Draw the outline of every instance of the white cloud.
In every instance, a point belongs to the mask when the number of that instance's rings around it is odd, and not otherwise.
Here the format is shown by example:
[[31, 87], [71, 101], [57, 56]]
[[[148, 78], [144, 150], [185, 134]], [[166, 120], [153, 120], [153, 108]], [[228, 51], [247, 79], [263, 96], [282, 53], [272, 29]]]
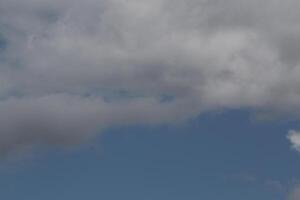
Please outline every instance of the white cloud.
[[298, 151], [299, 153], [300, 151], [300, 132], [294, 130], [290, 130], [288, 133], [287, 139], [288, 138], [291, 144], [293, 149]]
[[[0, 148], [5, 152], [38, 142], [47, 143], [71, 143], [94, 135], [99, 128], [124, 123], [162, 123], [191, 118], [205, 111], [226, 108], [239, 108], [243, 107], [295, 115], [300, 114], [300, 92], [299, 88], [300, 68], [300, 60], [298, 54], [300, 47], [299, 0], [280, 1], [272, 0], [264, 2], [257, 0], [229, 0], [225, 2], [217, 0], [86, 0], [0, 0], [0, 40], [5, 40], [7, 45], [0, 47], [0, 139]], [[166, 96], [171, 97], [169, 102], [160, 100]]]

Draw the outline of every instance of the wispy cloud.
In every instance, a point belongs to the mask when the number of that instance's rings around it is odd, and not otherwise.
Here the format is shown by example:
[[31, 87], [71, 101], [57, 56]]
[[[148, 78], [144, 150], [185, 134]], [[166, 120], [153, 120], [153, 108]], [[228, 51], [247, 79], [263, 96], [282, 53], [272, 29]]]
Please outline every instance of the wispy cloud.
[[288, 195], [288, 200], [299, 200], [300, 198], [300, 187], [299, 185], [295, 185], [297, 186], [294, 186], [291, 190]]

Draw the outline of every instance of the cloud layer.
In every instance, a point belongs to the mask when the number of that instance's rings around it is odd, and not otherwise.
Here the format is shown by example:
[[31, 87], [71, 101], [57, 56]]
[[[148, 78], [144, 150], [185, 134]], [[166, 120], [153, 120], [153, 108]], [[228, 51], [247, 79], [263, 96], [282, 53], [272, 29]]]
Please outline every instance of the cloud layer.
[[252, 0], [179, 0], [22, 0], [0, 0], [0, 151], [4, 153], [37, 143], [56, 144], [73, 144], [91, 137], [102, 128], [115, 125], [140, 123], [149, 124], [172, 122], [197, 116], [203, 112], [220, 109], [248, 108], [297, 115], [300, 111], [300, 56], [300, 33], [299, 14], [300, 4], [299, 0], [270, 0], [266, 1]]

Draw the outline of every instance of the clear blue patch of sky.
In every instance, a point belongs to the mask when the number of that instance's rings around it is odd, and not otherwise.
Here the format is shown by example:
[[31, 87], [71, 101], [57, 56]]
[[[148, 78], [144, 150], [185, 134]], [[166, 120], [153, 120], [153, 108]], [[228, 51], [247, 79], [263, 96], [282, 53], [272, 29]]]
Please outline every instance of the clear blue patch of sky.
[[[206, 114], [183, 125], [151, 127], [141, 126], [115, 127], [105, 131], [96, 143], [76, 151], [67, 153], [60, 150], [54, 150], [42, 153], [33, 159], [20, 161], [12, 165], [3, 164], [0, 174], [0, 192], [3, 199], [64, 200], [94, 199], [117, 200], [121, 199], [136, 200], [197, 200], [201, 199], [210, 200], [277, 200], [284, 198], [286, 189], [290, 186], [290, 182], [299, 178], [298, 173], [300, 166], [300, 155], [290, 149], [286, 136], [287, 130], [299, 127], [298, 122], [285, 120], [276, 120], [264, 122], [258, 122], [252, 119], [248, 111], [230, 111], [219, 114]], [[283, 188], [271, 187], [269, 182], [280, 182]]]

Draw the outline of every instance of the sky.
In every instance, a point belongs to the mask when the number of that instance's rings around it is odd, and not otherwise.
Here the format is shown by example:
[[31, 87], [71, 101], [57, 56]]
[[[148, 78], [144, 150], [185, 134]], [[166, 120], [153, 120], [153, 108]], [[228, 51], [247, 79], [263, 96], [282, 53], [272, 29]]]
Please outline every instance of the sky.
[[0, 0], [0, 190], [7, 199], [86, 199], [204, 199], [213, 200], [217, 199], [300, 200], [299, 166], [300, 156], [300, 129], [299, 125], [300, 107], [300, 22], [300, 1], [293, 0], [117, 0]]
[[40, 147], [30, 156], [21, 159], [5, 160], [1, 162], [0, 177], [0, 194], [7, 199], [56, 199], [60, 200], [99, 199], [113, 200], [118, 199], [157, 199], [161, 200], [172, 199], [176, 200], [187, 199], [205, 199], [214, 200], [221, 199], [268, 200], [297, 199], [298, 194], [300, 158], [298, 153], [290, 148], [290, 143], [286, 138], [285, 130], [291, 126], [299, 127], [299, 122], [284, 119], [276, 121], [258, 121], [246, 110], [209, 114], [193, 119], [184, 125], [176, 126], [138, 126], [116, 127], [107, 130], [92, 144], [66, 150], [52, 147], [51, 150]]

